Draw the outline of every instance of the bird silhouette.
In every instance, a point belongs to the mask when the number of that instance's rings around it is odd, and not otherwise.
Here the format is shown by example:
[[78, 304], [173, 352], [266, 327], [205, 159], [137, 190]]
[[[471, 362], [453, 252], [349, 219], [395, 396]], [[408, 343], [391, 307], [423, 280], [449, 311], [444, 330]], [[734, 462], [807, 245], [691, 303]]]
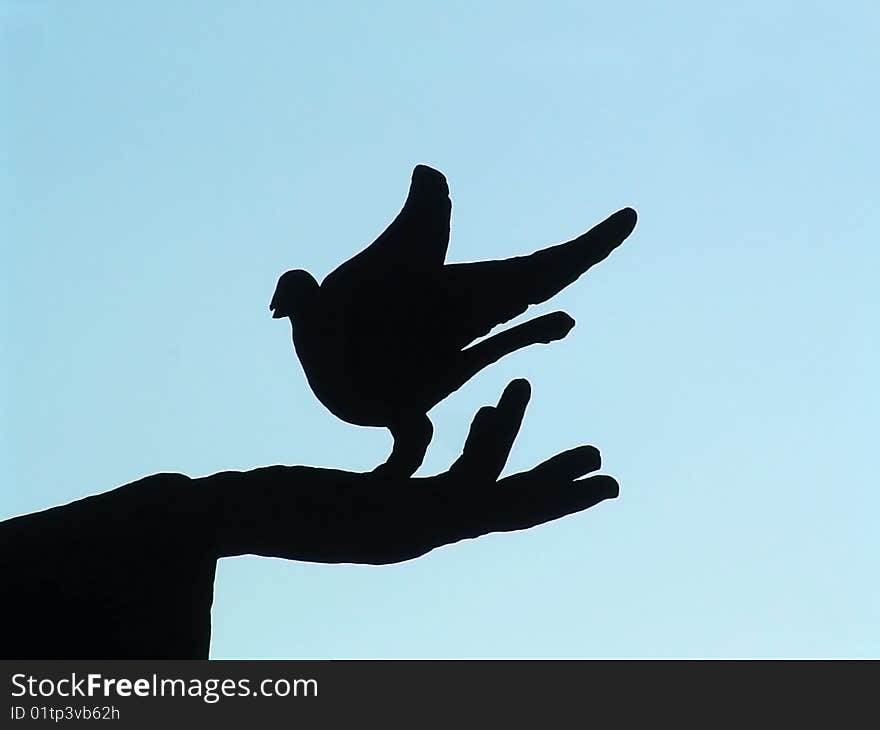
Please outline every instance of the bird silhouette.
[[320, 285], [312, 275], [300, 269], [282, 274], [269, 306], [274, 318], [290, 318], [294, 346], [314, 394], [335, 416], [354, 425], [390, 428], [394, 441], [392, 453], [375, 471], [408, 478], [421, 465], [434, 430], [426, 413], [484, 368], [521, 347], [563, 339], [574, 325], [574, 319], [562, 312], [546, 314], [472, 344], [495, 328], [525, 312], [528, 306], [548, 300], [605, 257], [628, 237], [636, 223], [636, 211], [625, 207], [576, 239], [526, 255], [503, 260], [445, 264], [450, 232], [451, 203], [445, 175], [423, 164], [413, 170], [409, 194], [400, 212], [373, 243], [330, 273]]

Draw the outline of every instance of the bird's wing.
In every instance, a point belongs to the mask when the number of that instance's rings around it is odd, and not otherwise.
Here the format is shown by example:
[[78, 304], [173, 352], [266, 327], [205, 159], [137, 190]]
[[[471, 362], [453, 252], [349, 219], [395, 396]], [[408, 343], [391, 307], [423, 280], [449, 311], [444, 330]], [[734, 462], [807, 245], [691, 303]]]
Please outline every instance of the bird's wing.
[[508, 321], [524, 313], [530, 304], [523, 288], [527, 282], [521, 280], [521, 275], [528, 276], [524, 266], [520, 265], [519, 259], [510, 259], [446, 265], [443, 270], [442, 311], [438, 312], [438, 321], [443, 324], [434, 328], [443, 331], [459, 350], [474, 340], [487, 334], [497, 325]]
[[358, 288], [404, 277], [408, 278], [439, 270], [445, 259], [449, 241], [451, 208], [448, 185], [442, 173], [423, 164], [414, 168], [408, 196], [400, 212], [381, 235], [365, 249], [344, 263], [325, 278], [322, 288]]
[[591, 267], [605, 258], [630, 235], [636, 223], [636, 212], [626, 207], [572, 241], [543, 249], [529, 255], [502, 260], [445, 265], [442, 274], [443, 319], [448, 323], [445, 328], [454, 338], [459, 347], [464, 347], [475, 339], [489, 333], [491, 329], [520, 315], [532, 304], [544, 302], [572, 283]]

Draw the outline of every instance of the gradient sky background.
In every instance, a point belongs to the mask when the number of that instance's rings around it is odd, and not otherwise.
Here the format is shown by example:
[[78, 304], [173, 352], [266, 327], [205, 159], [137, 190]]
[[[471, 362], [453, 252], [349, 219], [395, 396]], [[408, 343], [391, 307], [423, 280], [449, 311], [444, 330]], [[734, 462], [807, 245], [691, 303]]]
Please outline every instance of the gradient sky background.
[[0, 110], [2, 229], [2, 518], [54, 506], [165, 470], [197, 475], [278, 463], [367, 470], [387, 456], [388, 432], [349, 426], [330, 415], [310, 393], [292, 349], [288, 324], [271, 320], [267, 306], [279, 273], [305, 267], [320, 278], [372, 240], [403, 204], [413, 164], [427, 162], [448, 174], [454, 206], [450, 261], [506, 257], [571, 238], [625, 204], [640, 211], [637, 231], [613, 256], [538, 312], [564, 307], [579, 323], [564, 342], [520, 352], [482, 374], [431, 413], [437, 430], [422, 474], [440, 472], [456, 457], [473, 414], [516, 376], [531, 379], [534, 395], [507, 471], [519, 471], [578, 443], [595, 443], [623, 489], [619, 500], [538, 529], [460, 543], [396, 567], [324, 566], [251, 557], [221, 560], [216, 581], [212, 657], [725, 657], [880, 656], [878, 496], [878, 221], [880, 10], [873, 2], [615, 2], [326, 2], [2, 2], [2, 106]]

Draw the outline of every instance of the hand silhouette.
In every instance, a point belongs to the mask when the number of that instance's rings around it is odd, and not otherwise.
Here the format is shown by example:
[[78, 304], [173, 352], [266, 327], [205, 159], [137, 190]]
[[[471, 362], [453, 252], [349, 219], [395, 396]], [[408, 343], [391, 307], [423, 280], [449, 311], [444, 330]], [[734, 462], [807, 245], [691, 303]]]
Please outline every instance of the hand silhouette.
[[485, 407], [478, 412], [472, 423], [462, 454], [447, 473], [433, 478], [437, 491], [456, 500], [448, 517], [446, 543], [465, 537], [474, 537], [492, 532], [526, 529], [584, 510], [606, 499], [617, 498], [619, 491], [618, 483], [611, 477], [602, 475], [579, 479], [584, 475], [601, 468], [600, 452], [594, 446], [581, 446], [556, 455], [530, 470], [498, 480], [519, 430], [530, 395], [530, 386], [526, 380], [515, 380], [508, 385], [496, 407]]
[[[440, 546], [494, 532], [525, 529], [580, 511], [619, 494], [617, 482], [609, 476], [580, 477], [601, 467], [598, 449], [584, 445], [557, 455], [530, 470], [498, 480], [518, 432], [531, 391], [527, 380], [515, 380], [507, 386], [496, 407], [483, 407], [474, 418], [461, 455], [446, 473], [431, 477], [395, 479], [380, 473], [357, 473], [308, 468], [309, 479], [301, 478], [297, 471], [306, 467], [270, 467], [249, 472], [220, 474], [206, 478], [221, 483], [228, 494], [247, 501], [224, 509], [225, 522], [218, 522], [218, 556], [251, 553], [318, 562], [391, 563], [412, 559]], [[244, 477], [247, 487], [238, 482]]]
[[474, 419], [461, 455], [446, 473], [427, 478], [402, 478], [299, 466], [274, 466], [243, 472], [225, 472], [194, 480], [181, 474], [156, 474], [121, 487], [62, 506], [0, 522], [0, 573], [3, 577], [5, 619], [0, 626], [0, 657], [20, 659], [208, 658], [214, 577], [217, 558], [245, 553], [327, 563], [392, 563], [415, 558], [437, 547], [493, 532], [524, 529], [580, 511], [618, 494], [617, 483], [609, 476], [579, 477], [600, 467], [599, 452], [589, 445], [564, 452], [525, 472], [498, 480], [519, 429], [529, 397], [529, 383], [517, 379], [506, 388], [497, 406], [481, 408]]

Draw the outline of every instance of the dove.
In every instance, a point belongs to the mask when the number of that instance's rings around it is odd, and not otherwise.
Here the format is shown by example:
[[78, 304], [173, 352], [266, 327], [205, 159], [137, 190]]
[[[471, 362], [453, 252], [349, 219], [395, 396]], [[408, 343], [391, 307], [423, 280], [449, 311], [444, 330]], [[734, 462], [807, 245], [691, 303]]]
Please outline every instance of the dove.
[[475, 343], [498, 326], [524, 313], [529, 306], [547, 301], [609, 255], [634, 229], [637, 216], [633, 209], [625, 207], [574, 240], [508, 259], [446, 264], [452, 207], [445, 175], [429, 166], [417, 165], [413, 171], [408, 195], [400, 212], [375, 241], [331, 272], [320, 284], [307, 270], [288, 270], [279, 279], [269, 306], [274, 318], [287, 318], [291, 321], [293, 345], [313, 393], [328, 410], [343, 421], [360, 426], [389, 428], [394, 444], [388, 460], [373, 471], [408, 478], [422, 463], [434, 431], [428, 412], [487, 366], [523, 347], [563, 339], [576, 322], [565, 312], [553, 312], [511, 327]]

